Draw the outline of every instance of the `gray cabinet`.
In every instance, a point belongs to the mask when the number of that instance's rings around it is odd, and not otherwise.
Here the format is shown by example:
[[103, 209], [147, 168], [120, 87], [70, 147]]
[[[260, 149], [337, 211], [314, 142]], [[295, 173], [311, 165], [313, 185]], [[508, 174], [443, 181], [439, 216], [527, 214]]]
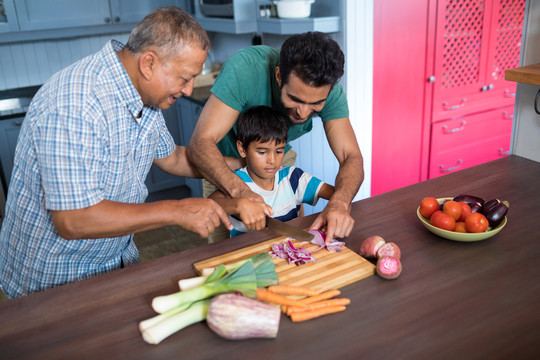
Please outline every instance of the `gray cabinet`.
[[0, 33], [4, 33], [0, 38], [0, 43], [4, 43], [84, 36], [125, 32], [130, 32], [134, 25], [153, 9], [164, 6], [177, 6], [189, 12], [191, 8], [190, 0], [53, 0], [0, 0], [4, 8], [0, 7]]
[[4, 188], [7, 189], [10, 181], [12, 171], [17, 140], [24, 117], [18, 117], [0, 121], [0, 153], [1, 175], [2, 181], [4, 184]]
[[17, 19], [14, 5], [13, 0], [0, 0], [0, 33], [4, 32], [17, 31], [19, 30], [19, 27]]
[[85, 0], [57, 0], [53, 1], [33, 0], [19, 0], [15, 4], [19, 25], [21, 31], [65, 28], [85, 26], [100, 25], [115, 23], [135, 23], [142, 19], [149, 12], [158, 7], [169, 5], [178, 5], [178, 3], [185, 3], [185, 1], [167, 0], [95, 0], [91, 1]]
[[[168, 174], [161, 170], [153, 164], [145, 182], [149, 193], [163, 190], [179, 186], [186, 185], [185, 178]], [[177, 109], [176, 111], [177, 104], [166, 110], [164, 110], [163, 113], [167, 127], [177, 145], [183, 145], [183, 141], [179, 127], [179, 123], [177, 120]]]
[[[177, 100], [177, 112], [179, 128], [181, 133], [182, 145], [188, 145], [201, 112], [204, 105], [204, 101], [199, 101], [192, 99], [183, 97]], [[201, 179], [185, 178], [185, 183], [191, 190], [191, 197], [201, 197], [203, 196]]]

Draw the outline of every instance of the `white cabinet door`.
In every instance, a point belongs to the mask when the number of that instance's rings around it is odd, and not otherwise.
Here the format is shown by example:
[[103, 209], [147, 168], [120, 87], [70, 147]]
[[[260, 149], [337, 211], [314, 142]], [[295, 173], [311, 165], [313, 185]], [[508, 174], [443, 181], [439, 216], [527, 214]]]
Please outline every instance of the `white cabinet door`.
[[128, 22], [136, 23], [143, 19], [149, 12], [159, 7], [168, 6], [176, 6], [186, 10], [187, 0], [110, 0], [112, 19], [113, 23]]
[[14, 5], [13, 0], [0, 0], [0, 33], [3, 32], [18, 31], [19, 27], [17, 19]]
[[15, 6], [21, 31], [34, 30], [53, 29], [97, 25], [102, 25], [111, 22], [110, 8], [108, 0], [57, 0], [53, 1], [33, 0], [20, 0], [15, 2]]

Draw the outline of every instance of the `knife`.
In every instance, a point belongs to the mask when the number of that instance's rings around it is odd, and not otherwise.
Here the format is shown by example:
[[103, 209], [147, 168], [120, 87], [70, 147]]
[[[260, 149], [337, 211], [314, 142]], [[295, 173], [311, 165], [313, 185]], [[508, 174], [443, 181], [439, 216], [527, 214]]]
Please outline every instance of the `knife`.
[[280, 235], [287, 236], [294, 238], [298, 240], [306, 241], [310, 241], [314, 236], [314, 235], [308, 232], [296, 227], [270, 217], [266, 215], [266, 226], [272, 231]]

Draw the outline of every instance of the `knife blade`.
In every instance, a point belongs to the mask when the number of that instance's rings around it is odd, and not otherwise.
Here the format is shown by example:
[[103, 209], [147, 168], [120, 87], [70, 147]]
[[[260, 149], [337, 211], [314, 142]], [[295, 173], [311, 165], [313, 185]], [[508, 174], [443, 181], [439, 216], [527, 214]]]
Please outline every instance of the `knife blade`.
[[266, 217], [266, 226], [272, 231], [280, 235], [287, 236], [294, 238], [298, 240], [309, 241], [313, 239], [314, 235], [308, 232], [294, 226], [267, 216]]

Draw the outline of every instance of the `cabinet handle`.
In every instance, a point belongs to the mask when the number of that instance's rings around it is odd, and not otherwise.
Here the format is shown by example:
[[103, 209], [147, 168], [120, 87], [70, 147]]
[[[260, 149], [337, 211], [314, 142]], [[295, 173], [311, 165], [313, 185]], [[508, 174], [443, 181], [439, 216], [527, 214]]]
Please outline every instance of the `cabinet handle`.
[[514, 115], [514, 114], [507, 115], [509, 114], [505, 111], [504, 111], [502, 115], [503, 115], [503, 119], [509, 119], [507, 120], [513, 119]]
[[466, 98], [463, 98], [461, 101], [461, 103], [456, 105], [450, 106], [449, 107], [447, 102], [443, 102], [442, 106], [444, 111], [449, 111], [453, 110], [458, 109], [464, 106], [466, 101]]
[[515, 97], [516, 95], [515, 91], [514, 93], [509, 93], [508, 89], [505, 89], [503, 93], [503, 96], [508, 98], [511, 97]]
[[14, 125], [16, 126], [20, 126], [18, 127], [22, 126], [23, 120], [24, 119], [18, 119], [14, 121]]
[[445, 125], [442, 126], [442, 130], [443, 134], [449, 134], [457, 132], [464, 130], [464, 126], [466, 125], [466, 121], [464, 119], [461, 123], [460, 127], [449, 130], [447, 130], [447, 126]]
[[457, 162], [457, 165], [453, 166], [454, 167], [445, 168], [444, 165], [440, 165], [440, 171], [444, 173], [449, 172], [456, 170], [461, 167], [462, 161], [460, 158]]
[[120, 17], [116, 16], [115, 18], [114, 16], [114, 22], [116, 23], [120, 22]]
[[105, 17], [104, 20], [105, 23], [110, 23], [111, 22], [111, 18], [109, 17]]
[[537, 114], [540, 115], [540, 111], [538, 107], [538, 103], [540, 96], [540, 89], [539, 89], [536, 95], [534, 103], [534, 109]]
[[510, 151], [511, 150], [503, 151], [503, 149], [501, 148], [498, 149], [499, 156], [504, 156], [509, 155]]

